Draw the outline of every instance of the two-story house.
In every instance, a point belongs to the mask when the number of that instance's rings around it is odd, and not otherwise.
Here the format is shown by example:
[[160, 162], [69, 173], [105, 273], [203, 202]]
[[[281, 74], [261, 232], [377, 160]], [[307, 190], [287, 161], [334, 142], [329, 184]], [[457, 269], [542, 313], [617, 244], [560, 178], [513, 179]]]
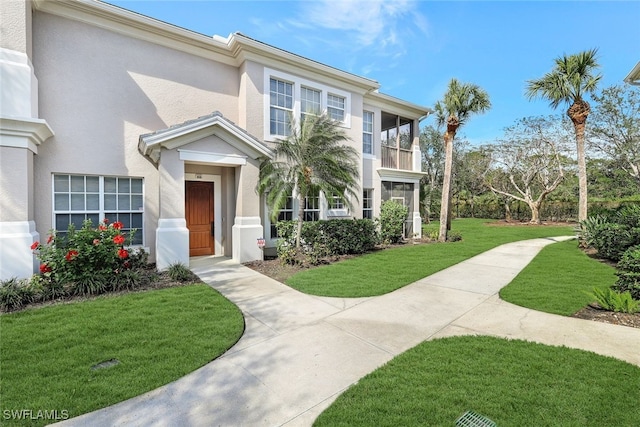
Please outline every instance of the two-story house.
[[[263, 253], [256, 240], [264, 238], [268, 248], [274, 246], [274, 232], [265, 203], [255, 190], [260, 163], [272, 155], [271, 147], [288, 133], [288, 119], [311, 109], [328, 112], [345, 130], [360, 154], [361, 195], [351, 211], [323, 193], [306, 200], [306, 219], [377, 217], [383, 200], [395, 199], [409, 207], [407, 235], [420, 235], [419, 180], [422, 176], [419, 143], [419, 123], [431, 110], [381, 93], [378, 82], [331, 67], [260, 42], [238, 33], [225, 37], [203, 35], [94, 0], [23, 0], [0, 2], [1, 23], [0, 52], [0, 278], [29, 276], [38, 267], [29, 246], [36, 240], [45, 240], [50, 230], [65, 231], [70, 223], [80, 226], [86, 218], [96, 223], [104, 218], [122, 222], [126, 229], [136, 229], [134, 244], [147, 248], [160, 270], [175, 262], [187, 263], [191, 255], [223, 255], [241, 262], [262, 259]], [[297, 208], [292, 201], [279, 215], [290, 219]]]

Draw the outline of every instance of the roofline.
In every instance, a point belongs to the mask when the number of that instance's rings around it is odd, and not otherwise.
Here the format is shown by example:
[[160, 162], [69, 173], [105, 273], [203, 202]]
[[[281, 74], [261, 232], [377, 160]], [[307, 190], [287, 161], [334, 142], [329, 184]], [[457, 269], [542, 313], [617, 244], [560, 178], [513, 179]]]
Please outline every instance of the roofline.
[[269, 59], [275, 59], [282, 65], [291, 65], [339, 80], [357, 87], [364, 93], [377, 90], [380, 86], [377, 81], [350, 73], [341, 70], [267, 44], [238, 33], [231, 34], [227, 37], [206, 35], [165, 22], [98, 0], [33, 0], [33, 9], [78, 21], [129, 36], [238, 67], [247, 59], [263, 62]]
[[640, 86], [640, 60], [624, 79], [624, 82], [628, 83], [628, 84]]
[[365, 98], [365, 103], [371, 103], [382, 108], [388, 108], [389, 105], [393, 105], [397, 108], [405, 112], [405, 114], [418, 117], [422, 120], [434, 112], [431, 108], [412, 103], [390, 95], [375, 91], [368, 94]]
[[98, 0], [33, 0], [32, 3], [35, 10], [82, 22], [128, 36], [238, 67], [248, 59], [266, 66], [278, 68], [288, 65], [312, 72], [331, 79], [340, 81], [350, 86], [365, 96], [396, 105], [402, 109], [412, 111], [419, 116], [425, 116], [433, 112], [429, 108], [410, 103], [397, 98], [379, 93], [380, 84], [375, 80], [353, 74], [284, 50], [254, 39], [238, 32], [231, 34], [227, 37], [206, 35], [153, 18]]

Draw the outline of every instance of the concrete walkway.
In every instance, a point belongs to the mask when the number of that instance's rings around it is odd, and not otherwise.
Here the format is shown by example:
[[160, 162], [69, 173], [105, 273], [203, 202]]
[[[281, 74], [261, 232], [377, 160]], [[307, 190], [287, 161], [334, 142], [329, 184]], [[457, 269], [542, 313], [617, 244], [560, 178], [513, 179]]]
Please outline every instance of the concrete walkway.
[[543, 247], [563, 238], [530, 240], [503, 245], [386, 295], [368, 298], [346, 299], [319, 297], [303, 294], [243, 266], [218, 258], [201, 258], [192, 260], [191, 270], [240, 307], [246, 318], [246, 331], [240, 341], [224, 355], [200, 369], [170, 384], [119, 404], [60, 423], [66, 426], [282, 426], [307, 426], [348, 387], [395, 356], [425, 340], [456, 335], [479, 334], [534, 341], [546, 344], [578, 348], [621, 359], [640, 366], [640, 330], [632, 328], [552, 315], [518, 307], [500, 300], [496, 293], [517, 275]]

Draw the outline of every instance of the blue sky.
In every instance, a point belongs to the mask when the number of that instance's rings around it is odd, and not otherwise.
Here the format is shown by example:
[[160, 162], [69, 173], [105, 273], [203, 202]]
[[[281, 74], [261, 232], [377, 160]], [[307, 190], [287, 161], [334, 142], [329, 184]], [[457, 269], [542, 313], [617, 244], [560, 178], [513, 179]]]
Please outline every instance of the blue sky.
[[[530, 2], [508, 1], [429, 1], [391, 0], [236, 1], [204, 0], [197, 1], [109, 0], [108, 2], [202, 34], [226, 36], [234, 32], [239, 32], [268, 44], [349, 72], [376, 80], [381, 84], [381, 92], [430, 108], [442, 97], [451, 78], [479, 85], [489, 93], [493, 107], [488, 113], [473, 117], [460, 132], [475, 144], [489, 142], [520, 117], [554, 114], [545, 100], [528, 101], [524, 95], [527, 80], [539, 78], [552, 69], [554, 58], [597, 47], [603, 87], [619, 84], [640, 59], [640, 1], [540, 1]], [[427, 118], [421, 125], [435, 124], [433, 118]]]

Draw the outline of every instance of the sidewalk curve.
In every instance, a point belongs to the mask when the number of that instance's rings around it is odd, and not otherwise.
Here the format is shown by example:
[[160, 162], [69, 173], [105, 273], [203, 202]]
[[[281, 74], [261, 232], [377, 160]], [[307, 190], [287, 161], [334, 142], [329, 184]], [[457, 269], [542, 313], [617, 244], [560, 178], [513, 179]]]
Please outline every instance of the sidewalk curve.
[[375, 297], [349, 299], [320, 297], [304, 294], [227, 259], [204, 257], [191, 260], [191, 268], [204, 281], [219, 291], [237, 305], [245, 316], [246, 330], [239, 342], [218, 359], [174, 382], [121, 403], [59, 423], [67, 426], [307, 426], [348, 387], [392, 358], [425, 340], [456, 335], [490, 335], [582, 349], [621, 359], [640, 366], [640, 330], [632, 328], [548, 314], [516, 306], [500, 300], [496, 293], [506, 285], [547, 245], [569, 237], [528, 240], [502, 245], [388, 294]]

